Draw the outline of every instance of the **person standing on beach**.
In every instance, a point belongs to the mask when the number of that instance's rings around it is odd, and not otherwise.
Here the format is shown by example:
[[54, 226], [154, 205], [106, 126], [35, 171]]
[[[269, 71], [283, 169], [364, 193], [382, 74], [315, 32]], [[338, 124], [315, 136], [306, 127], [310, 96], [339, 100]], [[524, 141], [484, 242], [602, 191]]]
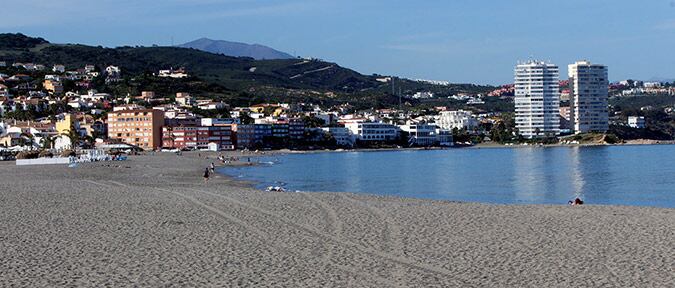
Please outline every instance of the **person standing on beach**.
[[210, 173], [209, 168], [207, 167], [204, 172], [204, 183], [207, 183], [209, 179]]

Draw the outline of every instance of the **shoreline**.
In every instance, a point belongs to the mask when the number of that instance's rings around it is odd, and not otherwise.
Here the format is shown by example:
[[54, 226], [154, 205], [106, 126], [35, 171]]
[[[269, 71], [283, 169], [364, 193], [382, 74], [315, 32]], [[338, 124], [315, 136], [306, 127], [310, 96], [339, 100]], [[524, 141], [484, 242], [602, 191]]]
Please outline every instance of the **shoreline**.
[[[241, 173], [235, 169], [246, 167], [250, 167], [253, 169], [264, 169], [268, 166], [267, 162], [262, 162], [254, 161], [250, 163], [243, 162], [220, 165], [216, 168], [216, 173], [225, 177], [228, 177], [234, 181], [239, 181], [245, 184], [248, 188], [269, 193], [271, 193], [264, 188], [272, 186], [280, 186], [287, 189], [286, 193], [294, 193], [298, 192], [307, 193], [347, 193], [381, 197], [393, 197], [403, 199], [408, 199], [455, 202], [462, 203], [470, 203], [490, 205], [504, 205], [509, 206], [534, 205], [569, 206], [568, 200], [573, 200], [573, 198], [567, 199], [563, 201], [546, 201], [538, 203], [532, 203], [525, 201], [496, 201], [464, 200], [448, 198], [419, 195], [397, 195], [384, 193], [341, 190], [332, 190], [328, 191], [318, 190], [305, 187], [309, 190], [297, 190], [292, 187], [287, 187], [286, 185], [293, 186], [298, 182], [287, 179], [281, 182], [268, 175], [254, 179]], [[675, 208], [668, 205], [658, 205], [654, 203], [638, 203], [624, 202], [619, 201], [619, 203], [585, 203], [585, 205], [604, 206], [639, 207], [645, 207], [669, 209], [675, 209]], [[321, 153], [325, 151], [315, 151], [308, 153], [279, 153], [267, 155], [258, 155], [261, 157], [272, 157], [296, 154], [310, 154]], [[406, 149], [402, 150], [390, 150], [382, 152], [414, 151], [429, 151], [426, 149]], [[364, 151], [329, 151], [334, 153], [341, 152], [377, 152], [377, 150], [368, 150]], [[484, 147], [485, 149], [502, 147]], [[540, 147], [543, 148], [553, 148], [551, 147]], [[270, 165], [280, 165], [276, 163]], [[289, 180], [289, 184], [284, 182]]]
[[0, 257], [4, 283], [11, 286], [162, 286], [179, 283], [195, 283], [199, 286], [370, 287], [415, 286], [471, 287], [484, 286], [536, 287], [567, 286], [669, 287], [674, 285], [672, 244], [675, 216], [672, 209], [628, 206], [498, 205], [345, 193], [270, 193], [249, 188], [229, 176], [217, 174], [205, 184], [200, 173], [218, 154], [186, 153], [182, 156], [158, 153], [154, 155], [133, 156], [112, 166], [105, 162], [86, 163], [74, 168], [62, 166], [16, 166], [0, 162], [0, 173], [13, 181], [0, 181], [0, 197], [5, 205], [0, 210], [1, 244]]

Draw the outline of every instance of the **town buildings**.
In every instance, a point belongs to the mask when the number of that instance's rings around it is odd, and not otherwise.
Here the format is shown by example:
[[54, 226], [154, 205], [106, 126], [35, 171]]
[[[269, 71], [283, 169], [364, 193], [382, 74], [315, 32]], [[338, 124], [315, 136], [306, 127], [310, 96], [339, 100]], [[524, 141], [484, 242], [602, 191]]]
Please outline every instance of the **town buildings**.
[[322, 130], [326, 133], [328, 133], [335, 139], [338, 146], [347, 147], [352, 147], [354, 144], [354, 136], [351, 134], [349, 129], [345, 127], [323, 127]]
[[531, 138], [549, 136], [555, 136], [559, 134], [559, 76], [558, 67], [553, 64], [545, 62], [532, 60], [517, 64], [515, 68], [515, 101], [516, 126], [522, 136], [526, 138]]
[[574, 133], [579, 133], [598, 132], [603, 133], [608, 130], [608, 74], [606, 65], [592, 64], [588, 61], [579, 61], [568, 66], [568, 70], [570, 94], [570, 118], [573, 123]]
[[255, 129], [255, 124], [239, 124], [234, 126], [235, 131], [236, 135], [236, 149], [249, 149], [254, 148], [256, 144]]
[[109, 112], [107, 120], [108, 124], [108, 138], [117, 140], [145, 149], [153, 150], [162, 146], [162, 127], [164, 124], [164, 112], [154, 109], [146, 109], [126, 110], [122, 109], [115, 111]]
[[408, 142], [409, 146], [431, 146], [435, 144], [438, 140], [436, 136], [436, 125], [432, 125], [421, 123], [416, 123], [408, 122], [407, 124], [399, 126], [401, 130], [407, 132], [408, 136]]
[[43, 85], [44, 89], [55, 94], [59, 94], [63, 93], [63, 86], [60, 82], [53, 80], [48, 80], [50, 79], [43, 81]]
[[443, 129], [449, 130], [456, 129], [464, 129], [471, 130], [478, 126], [478, 122], [470, 111], [458, 110], [456, 111], [441, 111], [438, 116], [436, 122], [437, 126]]
[[644, 129], [646, 126], [645, 121], [645, 117], [643, 116], [629, 116], [628, 119], [628, 126], [632, 128]]
[[398, 137], [399, 128], [395, 125], [375, 122], [350, 122], [345, 124], [345, 127], [350, 130], [350, 133], [354, 135], [356, 140], [368, 142], [381, 141], [381, 142], [392, 141], [396, 140]]
[[167, 148], [206, 150], [234, 150], [236, 142], [233, 130], [231, 125], [225, 125], [223, 126], [179, 126], [175, 127], [165, 126], [162, 129], [162, 147]]

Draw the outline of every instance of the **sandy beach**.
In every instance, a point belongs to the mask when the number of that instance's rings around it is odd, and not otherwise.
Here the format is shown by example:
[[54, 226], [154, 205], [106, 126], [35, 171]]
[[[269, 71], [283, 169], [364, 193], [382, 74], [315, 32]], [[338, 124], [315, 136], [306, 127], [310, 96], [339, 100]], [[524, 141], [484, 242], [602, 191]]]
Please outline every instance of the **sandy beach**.
[[133, 156], [127, 161], [83, 164], [75, 168], [60, 166], [15, 166], [13, 162], [0, 162], [0, 286], [42, 287], [67, 286], [123, 286], [376, 287], [675, 287], [675, 210], [662, 208], [609, 206], [494, 205], [382, 197], [347, 193], [274, 193], [254, 190], [244, 183], [218, 174], [205, 184], [202, 178], [204, 168], [216, 159], [198, 158], [196, 153], [183, 154], [159, 153], [146, 156]]

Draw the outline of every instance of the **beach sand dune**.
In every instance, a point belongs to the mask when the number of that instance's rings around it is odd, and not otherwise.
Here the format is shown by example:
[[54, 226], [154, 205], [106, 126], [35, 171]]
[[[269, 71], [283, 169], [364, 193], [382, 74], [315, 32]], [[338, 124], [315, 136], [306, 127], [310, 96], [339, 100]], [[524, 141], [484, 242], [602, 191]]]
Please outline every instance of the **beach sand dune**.
[[216, 176], [204, 185], [202, 177], [203, 169], [214, 160], [193, 155], [158, 154], [153, 156], [131, 157], [129, 161], [85, 164], [74, 168], [59, 166], [15, 166], [11, 163], [0, 163], [0, 283], [4, 286], [166, 286], [389, 287], [675, 287], [675, 215], [673, 209], [609, 206], [494, 205], [396, 198], [346, 193], [274, 193], [257, 191], [225, 176]]

